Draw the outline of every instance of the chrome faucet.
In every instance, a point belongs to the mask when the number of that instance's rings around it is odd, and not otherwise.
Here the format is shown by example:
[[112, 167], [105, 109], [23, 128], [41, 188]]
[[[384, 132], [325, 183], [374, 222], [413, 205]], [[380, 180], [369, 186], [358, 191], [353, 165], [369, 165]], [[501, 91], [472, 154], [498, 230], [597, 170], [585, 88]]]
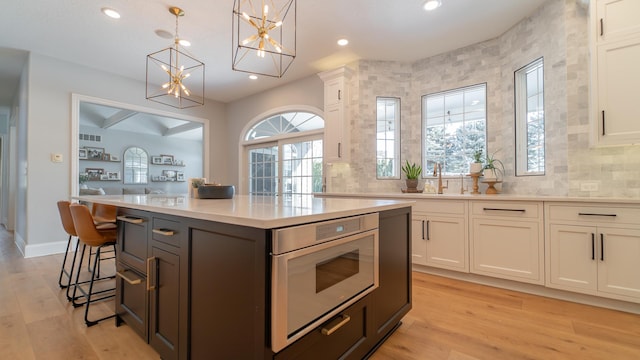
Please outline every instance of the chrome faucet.
[[438, 175], [438, 194], [443, 194], [443, 189], [447, 189], [448, 187], [448, 179], [446, 182], [447, 185], [443, 186], [442, 181], [442, 167], [440, 163], [437, 163]]

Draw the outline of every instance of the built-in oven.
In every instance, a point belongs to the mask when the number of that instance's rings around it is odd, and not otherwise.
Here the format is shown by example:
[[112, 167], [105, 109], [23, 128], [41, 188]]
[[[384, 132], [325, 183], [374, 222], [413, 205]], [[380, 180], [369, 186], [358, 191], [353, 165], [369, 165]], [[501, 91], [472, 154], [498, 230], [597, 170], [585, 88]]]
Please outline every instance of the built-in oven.
[[[271, 347], [274, 352], [278, 352], [354, 303], [378, 287], [379, 267], [378, 214], [363, 215], [273, 230], [272, 257], [271, 314]], [[345, 318], [336, 327], [346, 324], [350, 319]], [[326, 332], [332, 332], [337, 329], [331, 329]]]

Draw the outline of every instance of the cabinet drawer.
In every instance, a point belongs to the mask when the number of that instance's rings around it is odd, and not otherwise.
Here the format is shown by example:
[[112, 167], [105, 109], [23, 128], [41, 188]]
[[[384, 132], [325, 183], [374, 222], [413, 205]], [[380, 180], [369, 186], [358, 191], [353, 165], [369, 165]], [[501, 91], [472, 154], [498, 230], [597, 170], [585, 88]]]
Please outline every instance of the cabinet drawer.
[[552, 205], [548, 205], [548, 217], [550, 221], [556, 221], [588, 222], [590, 223], [594, 222], [612, 224], [631, 224], [640, 225], [640, 208], [628, 208], [616, 206], [611, 206], [595, 204], [575, 205]]
[[336, 316], [275, 355], [273, 359], [304, 359], [308, 360], [341, 359], [361, 359], [366, 354], [360, 354], [368, 346], [360, 346], [368, 337], [367, 331], [368, 301], [369, 297], [365, 297]]
[[537, 219], [541, 217], [542, 209], [542, 203], [534, 202], [504, 201], [490, 201], [485, 202], [479, 201], [473, 201], [471, 204], [471, 211], [472, 215], [477, 216], [500, 217], [528, 218], [533, 219]]
[[437, 200], [417, 200], [412, 207], [413, 211], [422, 212], [426, 212], [442, 214], [454, 214], [465, 215], [466, 201]]
[[118, 260], [131, 266], [143, 274], [146, 274], [147, 243], [149, 224], [149, 217], [139, 212], [128, 211], [118, 215], [118, 228], [119, 234], [117, 242], [118, 252]]
[[171, 220], [162, 218], [155, 217], [153, 218], [152, 235], [152, 239], [163, 243], [177, 247], [180, 247], [181, 243], [180, 239], [185, 235], [184, 227], [181, 222], [175, 220]]
[[116, 313], [118, 318], [118, 322], [123, 321], [137, 333], [147, 342], [147, 295], [148, 293], [146, 288], [147, 284], [145, 276], [125, 265], [118, 262], [116, 280], [117, 284], [116, 289]]

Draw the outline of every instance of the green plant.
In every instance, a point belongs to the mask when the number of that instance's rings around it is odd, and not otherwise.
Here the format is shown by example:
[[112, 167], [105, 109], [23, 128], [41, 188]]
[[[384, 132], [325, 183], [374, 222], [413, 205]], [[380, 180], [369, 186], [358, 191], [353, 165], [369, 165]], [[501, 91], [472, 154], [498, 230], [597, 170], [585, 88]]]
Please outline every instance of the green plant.
[[405, 175], [408, 180], [418, 179], [422, 172], [422, 167], [415, 164], [416, 163], [409, 164], [408, 160], [406, 160], [406, 163], [401, 168]]
[[473, 157], [474, 163], [482, 163], [483, 161], [483, 150], [481, 149], [479, 149], [474, 152]]
[[79, 183], [82, 184], [88, 181], [89, 179], [89, 175], [86, 173], [80, 173], [79, 176]]
[[195, 178], [191, 179], [191, 184], [193, 188], [197, 188], [202, 185], [203, 185], [205, 181], [204, 180], [203, 178]]
[[504, 173], [504, 165], [501, 161], [501, 160], [495, 158], [495, 153], [491, 154], [487, 154], [483, 168], [485, 170], [489, 170], [487, 169], [493, 170], [496, 174], [497, 175], [502, 176]]

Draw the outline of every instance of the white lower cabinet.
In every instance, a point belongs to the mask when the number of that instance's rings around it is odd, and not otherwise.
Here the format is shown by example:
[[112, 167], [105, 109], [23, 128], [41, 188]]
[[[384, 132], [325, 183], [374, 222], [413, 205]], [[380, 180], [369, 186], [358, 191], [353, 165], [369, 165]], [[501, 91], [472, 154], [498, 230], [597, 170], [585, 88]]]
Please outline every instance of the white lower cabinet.
[[542, 237], [543, 231], [543, 206], [541, 202], [488, 201], [471, 201], [471, 229], [470, 233], [471, 253], [471, 266], [470, 271], [477, 274], [536, 284], [544, 284], [544, 242]]
[[640, 227], [638, 223], [640, 208], [610, 206], [598, 204], [549, 204], [547, 208], [548, 217], [547, 240], [547, 274], [546, 285], [549, 287], [635, 302], [640, 302], [640, 238]]
[[457, 201], [419, 200], [414, 207], [412, 225], [412, 263], [463, 272], [469, 272], [468, 253], [468, 228], [466, 218], [466, 201]]

